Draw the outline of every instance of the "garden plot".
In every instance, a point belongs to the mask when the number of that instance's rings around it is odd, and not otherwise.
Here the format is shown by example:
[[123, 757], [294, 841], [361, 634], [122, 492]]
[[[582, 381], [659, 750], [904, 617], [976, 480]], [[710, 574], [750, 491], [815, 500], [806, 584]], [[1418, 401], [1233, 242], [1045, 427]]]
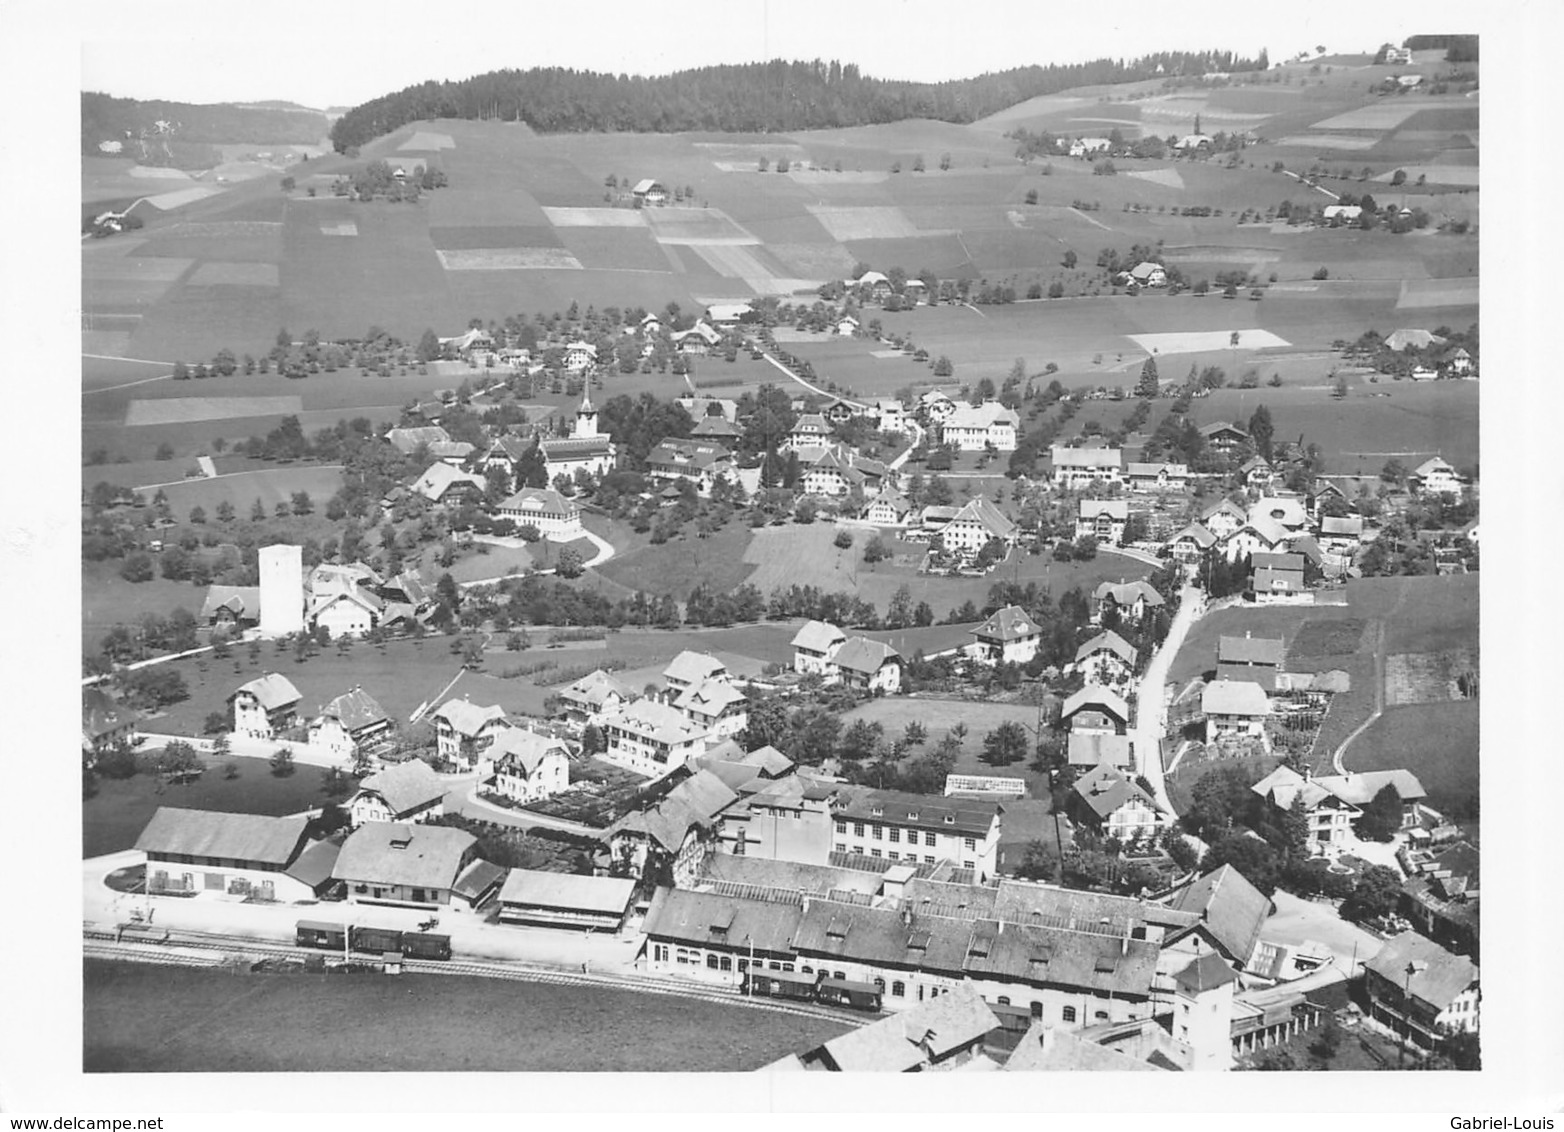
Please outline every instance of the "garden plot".
[[1318, 135], [1295, 135], [1282, 138], [1277, 144], [1280, 146], [1344, 150], [1367, 150], [1378, 144], [1382, 139], [1381, 135], [1366, 136], [1341, 134], [1322, 134]]
[[426, 195], [430, 228], [485, 226], [546, 225], [550, 220], [531, 195], [520, 190], [476, 190], [447, 188]]
[[1476, 278], [1464, 279], [1423, 279], [1403, 281], [1395, 309], [1412, 309], [1459, 306], [1476, 306], [1479, 301], [1479, 283]]
[[562, 248], [477, 248], [467, 249], [435, 250], [445, 271], [573, 270], [582, 270], [582, 264], [569, 252]]
[[1379, 103], [1363, 107], [1314, 123], [1311, 128], [1325, 130], [1390, 130], [1399, 127], [1424, 107], [1416, 104], [1410, 105], [1403, 103]]
[[899, 207], [890, 206], [847, 207], [845, 206], [805, 206], [825, 228], [832, 238], [838, 241], [905, 238], [928, 234], [918, 228]]
[[321, 235], [336, 237], [355, 237], [359, 234], [357, 226], [352, 220], [329, 224], [323, 224], [320, 228]]
[[555, 227], [632, 227], [641, 228], [647, 226], [646, 213], [640, 210], [604, 208], [553, 207], [543, 206], [542, 211]]
[[186, 423], [213, 420], [295, 414], [302, 412], [302, 401], [299, 395], [285, 396], [221, 397], [187, 397], [132, 400], [127, 404], [125, 423], [126, 427]]
[[[1145, 351], [1163, 355], [1184, 353], [1215, 352], [1234, 348], [1231, 343], [1232, 332], [1220, 330], [1137, 334], [1127, 336]], [[1251, 328], [1238, 330], [1239, 340], [1236, 349], [1255, 350], [1290, 346], [1289, 342], [1269, 331]]]
[[1470, 698], [1469, 689], [1463, 687], [1464, 680], [1475, 680], [1478, 670], [1477, 658], [1473, 652], [1463, 647], [1429, 653], [1399, 653], [1387, 657], [1385, 667], [1385, 701], [1388, 706], [1444, 702]]
[[1178, 171], [1172, 168], [1128, 172], [1127, 176], [1182, 191], [1186, 186]]
[[760, 240], [740, 226], [719, 209], [659, 208], [643, 211], [658, 241], [664, 244], [707, 245], [758, 245]]
[[570, 227], [562, 230], [559, 234], [569, 252], [575, 255], [586, 269], [672, 273], [675, 269], [664, 247], [657, 243], [646, 228], [610, 228]]
[[455, 148], [456, 144], [451, 135], [438, 132], [418, 130], [398, 146], [398, 151], [437, 151]]
[[263, 286], [276, 287], [279, 283], [278, 266], [272, 263], [207, 262], [202, 264], [187, 281], [190, 286], [220, 285]]

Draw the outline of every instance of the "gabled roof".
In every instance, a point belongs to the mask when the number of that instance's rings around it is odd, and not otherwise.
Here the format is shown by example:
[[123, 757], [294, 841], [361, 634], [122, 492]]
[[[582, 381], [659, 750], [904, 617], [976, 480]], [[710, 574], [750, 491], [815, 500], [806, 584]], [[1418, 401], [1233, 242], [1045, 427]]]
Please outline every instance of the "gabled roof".
[[1169, 903], [1174, 909], [1198, 914], [1202, 922], [1231, 959], [1239, 963], [1245, 963], [1252, 954], [1264, 923], [1271, 913], [1271, 901], [1229, 863], [1206, 874], [1174, 894]]
[[1179, 988], [1189, 994], [1194, 995], [1223, 986], [1238, 980], [1238, 975], [1229, 964], [1215, 951], [1203, 953], [1173, 976]]
[[1079, 1036], [1071, 1031], [1053, 1028], [1040, 1021], [1034, 1021], [1003, 1066], [1004, 1071], [1055, 1071], [1076, 1072], [1099, 1071], [1158, 1071], [1158, 1067], [1112, 1048]]
[[1394, 787], [1403, 802], [1421, 799], [1427, 796], [1424, 788], [1415, 774], [1405, 768], [1315, 777], [1314, 782], [1342, 800], [1358, 806], [1366, 806], [1386, 785]]
[[1359, 516], [1327, 516], [1321, 520], [1321, 533], [1326, 536], [1361, 537], [1363, 529], [1363, 519]]
[[1278, 767], [1251, 787], [1253, 792], [1272, 801], [1280, 809], [1290, 809], [1295, 799], [1302, 795], [1305, 811], [1312, 811], [1321, 801], [1335, 797], [1314, 781], [1305, 778], [1284, 764]]
[[1172, 478], [1183, 478], [1188, 476], [1188, 470], [1187, 465], [1182, 463], [1158, 462], [1129, 462], [1126, 468], [1127, 475], [1132, 478], [1155, 478], [1165, 471]]
[[1272, 546], [1284, 545], [1290, 536], [1286, 528], [1268, 516], [1257, 515], [1247, 521], [1232, 537], [1236, 537], [1245, 531], [1253, 532], [1264, 544]]
[[431, 802], [443, 799], [447, 788], [445, 782], [422, 760], [414, 758], [378, 771], [361, 780], [358, 793], [376, 793], [383, 798], [394, 815], [406, 814], [420, 809]]
[[649, 178], [643, 178], [635, 184], [632, 190], [633, 193], [643, 195], [655, 189], [661, 190], [662, 186], [655, 179]]
[[1106, 582], [1100, 583], [1093, 595], [1094, 602], [1100, 603], [1110, 599], [1117, 605], [1125, 606], [1134, 604], [1139, 600], [1143, 600], [1150, 607], [1157, 607], [1166, 603], [1158, 591], [1143, 579], [1133, 582], [1117, 584]]
[[1256, 569], [1253, 576], [1253, 587], [1256, 593], [1300, 593], [1305, 588], [1301, 569], [1293, 570], [1283, 570], [1265, 567]]
[[212, 585], [208, 589], [200, 615], [202, 620], [211, 620], [220, 609], [227, 609], [237, 618], [258, 619], [260, 615], [260, 586], [232, 586]]
[[1415, 478], [1422, 479], [1436, 473], [1444, 473], [1452, 476], [1456, 474], [1456, 469], [1441, 457], [1436, 456], [1424, 462], [1411, 474]]
[[1403, 351], [1410, 347], [1421, 348], [1444, 343], [1446, 339], [1427, 330], [1404, 328], [1395, 331], [1383, 340], [1387, 349], [1398, 352]]
[[1086, 709], [1106, 711], [1126, 723], [1130, 718], [1130, 710], [1126, 701], [1111, 689], [1100, 685], [1088, 684], [1069, 697], [1064, 703], [1061, 709], [1061, 719], [1066, 720], [1078, 712]]
[[1127, 520], [1129, 511], [1128, 500], [1094, 500], [1082, 499], [1079, 504], [1079, 517], [1083, 520], [1093, 519], [1100, 515], [1105, 515], [1114, 520]]
[[1251, 565], [1255, 570], [1266, 569], [1290, 571], [1302, 571], [1307, 558], [1301, 553], [1256, 551], [1251, 554]]
[[626, 814], [609, 828], [609, 835], [623, 833], [643, 835], [658, 843], [665, 850], [673, 852], [681, 847], [692, 828], [710, 826], [718, 815], [736, 802], [740, 796], [718, 776], [703, 768], [679, 784], [665, 796], [647, 809]]
[[518, 766], [529, 776], [535, 772], [545, 757], [553, 753], [568, 759], [569, 749], [562, 740], [549, 736], [541, 735], [527, 729], [511, 728], [501, 732], [490, 746], [487, 753], [498, 769]]
[[1162, 810], [1156, 800], [1129, 777], [1111, 764], [1099, 763], [1080, 777], [1072, 788], [1086, 805], [1100, 818], [1105, 818], [1127, 804], [1139, 802], [1156, 811]]
[[420, 426], [416, 427], [393, 428], [386, 435], [385, 439], [405, 455], [411, 455], [421, 444], [431, 446], [442, 443], [448, 443], [452, 440], [446, 430], [439, 426]]
[[1121, 768], [1133, 765], [1130, 736], [1125, 735], [1096, 733], [1070, 732], [1067, 738], [1067, 762], [1073, 766], [1093, 767], [1104, 763]]
[[1170, 544], [1182, 541], [1187, 538], [1193, 541], [1199, 549], [1203, 550], [1215, 545], [1217, 539], [1202, 523], [1192, 523], [1175, 534], [1168, 540]]
[[381, 885], [447, 889], [453, 885], [462, 867], [462, 857], [477, 842], [471, 833], [458, 829], [424, 823], [372, 822], [358, 827], [345, 841], [332, 875], [340, 880], [377, 883]]
[[975, 407], [964, 402], [958, 403], [955, 410], [944, 422], [943, 428], [990, 429], [998, 425], [1007, 425], [1013, 429], [1019, 427], [1019, 416], [1015, 411], [996, 401], [988, 401]]
[[1274, 693], [1278, 685], [1278, 669], [1265, 665], [1227, 662], [1219, 661], [1216, 667], [1215, 677], [1217, 681], [1245, 681], [1257, 684], [1267, 693]]
[[1231, 433], [1240, 438], [1247, 439], [1249, 435], [1245, 429], [1233, 423], [1224, 421], [1216, 421], [1199, 428], [1200, 433], [1208, 440], [1223, 433]]
[[1007, 539], [1013, 536], [1018, 526], [985, 497], [976, 496], [959, 509], [949, 522], [972, 521], [978, 523], [994, 537]]
[[594, 710], [600, 710], [611, 696], [618, 696], [621, 701], [634, 700], [636, 693], [632, 688], [603, 669], [597, 669], [559, 691], [558, 695], [566, 701], [584, 705]]
[[320, 716], [337, 719], [348, 732], [355, 732], [390, 721], [389, 715], [363, 688], [355, 688], [332, 700], [321, 709]]
[[229, 859], [286, 866], [295, 858], [305, 837], [308, 821], [305, 817], [271, 817], [251, 814], [219, 812], [163, 806], [158, 808], [137, 839], [134, 848], [143, 852]]
[[1242, 523], [1247, 517], [1245, 511], [1230, 499], [1223, 498], [1205, 509], [1200, 516], [1201, 521], [1204, 522], [1219, 514], [1227, 514]]
[[83, 730], [88, 736], [96, 737], [119, 729], [136, 721], [137, 715], [134, 710], [119, 704], [105, 692], [98, 688], [89, 687], [83, 690]]
[[229, 702], [242, 693], [249, 693], [255, 697], [266, 711], [270, 712], [299, 702], [301, 698], [299, 691], [285, 676], [277, 673], [267, 673], [262, 676], [243, 684], [228, 697]]
[[722, 661], [707, 653], [698, 653], [691, 650], [682, 650], [662, 673], [665, 679], [682, 681], [695, 684], [712, 677], [726, 674], [726, 667]]
[[978, 1042], [1000, 1022], [973, 985], [963, 982], [941, 995], [869, 1025], [854, 1029], [824, 1044], [823, 1050], [839, 1072], [866, 1071], [905, 1072]]
[[465, 484], [481, 491], [487, 486], [487, 481], [481, 477], [465, 472], [444, 462], [436, 462], [423, 472], [412, 486], [414, 490], [433, 500], [438, 500], [454, 486]]
[[1220, 636], [1217, 651], [1217, 662], [1256, 664], [1272, 666], [1281, 666], [1284, 654], [1284, 643], [1283, 639], [1255, 638], [1248, 634], [1244, 636]]
[[604, 720], [604, 727], [620, 729], [673, 747], [695, 742], [708, 734], [707, 730], [689, 720], [673, 707], [650, 699], [642, 699], [623, 706]]
[[1229, 715], [1262, 716], [1270, 714], [1270, 706], [1264, 689], [1257, 683], [1249, 681], [1217, 680], [1203, 688], [1201, 699], [1201, 711], [1208, 715]]
[[579, 506], [552, 489], [542, 488], [523, 488], [499, 504], [502, 511], [519, 511], [525, 515], [531, 513], [549, 517], [568, 518], [580, 512]]
[[448, 700], [431, 714], [431, 720], [443, 720], [459, 733], [469, 737], [475, 737], [488, 725], [496, 721], [506, 723], [504, 709], [496, 705], [481, 707], [464, 698]]
[[1069, 447], [1057, 445], [1051, 447], [1051, 464], [1056, 469], [1063, 466], [1082, 468], [1118, 468], [1122, 466], [1122, 452], [1119, 448]]
[[884, 505], [890, 507], [897, 515], [905, 515], [914, 508], [911, 503], [903, 494], [888, 486], [882, 489], [866, 506], [866, 511], [877, 505]]
[[747, 696], [723, 680], [705, 680], [690, 685], [681, 692], [674, 702], [674, 706], [680, 711], [707, 716], [716, 716], [733, 705], [747, 703]]
[[[1479, 968], [1466, 957], [1456, 955], [1414, 931], [1407, 931], [1387, 941], [1377, 954], [1365, 962], [1368, 969], [1439, 1011], [1445, 1011], [1457, 996], [1479, 980]], [[1414, 971], [1408, 979], [1408, 965], [1413, 965]]]
[[747, 948], [751, 945], [760, 953], [791, 954], [793, 936], [803, 911], [795, 904], [743, 900], [684, 889], [659, 888], [654, 895], [642, 929], [648, 937], [702, 946], [715, 943]]
[[1087, 659], [1099, 651], [1107, 651], [1117, 656], [1127, 664], [1133, 666], [1137, 656], [1136, 650], [1116, 632], [1108, 630], [1094, 636], [1080, 646], [1074, 656], [1077, 663]]
[[901, 657], [897, 650], [886, 644], [862, 636], [850, 638], [840, 646], [832, 660], [836, 667], [871, 675], [888, 663], [900, 663]]
[[981, 640], [997, 640], [1005, 642], [1020, 640], [1041, 635], [1042, 628], [1018, 606], [1010, 605], [995, 612], [980, 626], [970, 631]]
[[731, 455], [727, 449], [718, 444], [703, 441], [664, 439], [647, 457], [648, 467], [683, 470], [689, 466], [699, 470], [707, 470], [731, 460]]
[[633, 898], [636, 883], [633, 879], [601, 876], [590, 876], [516, 868], [510, 870], [499, 893], [500, 903], [607, 915], [622, 916]]

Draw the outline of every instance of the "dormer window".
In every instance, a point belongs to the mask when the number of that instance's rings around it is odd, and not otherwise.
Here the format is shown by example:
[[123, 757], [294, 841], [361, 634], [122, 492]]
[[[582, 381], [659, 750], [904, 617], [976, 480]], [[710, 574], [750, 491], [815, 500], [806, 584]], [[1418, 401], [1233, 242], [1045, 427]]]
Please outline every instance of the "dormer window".
[[906, 816], [906, 820], [911, 821], [915, 821], [919, 820], [919, 813], [916, 811], [909, 811]]
[[955, 824], [955, 819], [954, 815], [946, 815], [943, 820], [945, 824]]
[[883, 816], [883, 807], [876, 806], [871, 809], [871, 816], [878, 817]]

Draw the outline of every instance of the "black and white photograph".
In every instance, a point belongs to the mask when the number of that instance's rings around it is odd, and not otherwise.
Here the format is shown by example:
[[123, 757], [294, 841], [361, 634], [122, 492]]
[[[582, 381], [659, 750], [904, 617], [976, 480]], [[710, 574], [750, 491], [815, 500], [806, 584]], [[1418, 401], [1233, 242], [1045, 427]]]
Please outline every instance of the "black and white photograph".
[[[1531, 1071], [1560, 1047], [1524, 1027], [1560, 1005], [1511, 951], [1515, 902], [1548, 902], [1544, 708], [1560, 478], [1548, 468], [1546, 289], [1504, 271], [1483, 357], [1479, 130], [1504, 129], [1501, 227], [1550, 225], [1526, 123], [1545, 124], [1546, 85], [1515, 85], [1519, 29], [1471, 6], [1103, 9], [749, 1], [716, 7], [153, 5], [30, 29], [64, 61], [47, 88], [59, 165], [33, 170], [6, 211], [26, 228], [67, 224], [4, 268], [18, 293], [31, 263], [65, 284], [48, 324], [13, 328], [50, 370], [74, 367], [42, 344], [80, 336], [80, 411], [64, 376], [16, 485], [62, 480], [13, 530], [25, 632], [49, 650], [47, 723], [24, 710], [14, 801], [59, 844], [21, 860], [12, 895], [55, 889], [64, 997], [36, 1004], [62, 1031], [63, 1073], [110, 1110], [260, 1111], [302, 1076], [314, 1111], [531, 1106], [635, 1108], [591, 1075], [648, 1074], [664, 1108], [805, 1109], [858, 1087], [854, 1108], [922, 1106], [862, 1073], [912, 1074], [955, 1107], [1264, 1109], [1285, 1093], [1295, 1112], [1391, 1108], [1541, 1114], [1564, 1098]], [[74, 1099], [0, 1069], [0, 1108], [67, 1114]], [[362, 1072], [407, 1082], [407, 1102], [326, 1087]], [[80, 841], [64, 717], [80, 686]], [[1068, 1102], [1090, 1073], [1159, 1073]], [[441, 1083], [456, 1074], [526, 1074], [473, 1095]], [[1508, 94], [1483, 114], [1483, 51]], [[1500, 913], [1482, 930], [1484, 844]], [[704, 1099], [691, 1074], [722, 1074], [727, 1099]], [[1482, 602], [1496, 675], [1483, 702]], [[6, 973], [29, 996], [25, 939]], [[1483, 587], [1483, 533], [1504, 582]]]

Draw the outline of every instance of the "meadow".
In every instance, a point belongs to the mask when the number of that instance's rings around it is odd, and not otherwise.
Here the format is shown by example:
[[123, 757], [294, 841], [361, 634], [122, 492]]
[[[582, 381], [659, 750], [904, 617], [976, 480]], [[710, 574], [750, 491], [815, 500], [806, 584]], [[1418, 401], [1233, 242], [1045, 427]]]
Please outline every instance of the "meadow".
[[[413, 974], [395, 978], [336, 978], [320, 975], [234, 977], [229, 973], [88, 960], [84, 966], [83, 1068], [89, 1073], [113, 1072], [524, 1071], [753, 1071], [789, 1053], [807, 1050], [850, 1030], [857, 1019], [838, 1022], [768, 1010], [617, 989]], [[351, 1015], [359, 1024], [344, 1029], [339, 1023]]]
[[1030, 767], [1031, 758], [1003, 767], [994, 767], [979, 760], [985, 736], [1005, 722], [1018, 722], [1032, 735], [1038, 723], [1038, 710], [1035, 705], [990, 703], [977, 701], [895, 697], [872, 700], [858, 706], [844, 716], [845, 727], [860, 719], [883, 725], [887, 742], [901, 736], [909, 722], [918, 722], [924, 726], [928, 736], [924, 744], [910, 753], [908, 758], [914, 758], [936, 746], [959, 724], [968, 728], [952, 773], [1023, 778], [1027, 782], [1029, 797], [1042, 799], [1049, 797], [1048, 776]]

